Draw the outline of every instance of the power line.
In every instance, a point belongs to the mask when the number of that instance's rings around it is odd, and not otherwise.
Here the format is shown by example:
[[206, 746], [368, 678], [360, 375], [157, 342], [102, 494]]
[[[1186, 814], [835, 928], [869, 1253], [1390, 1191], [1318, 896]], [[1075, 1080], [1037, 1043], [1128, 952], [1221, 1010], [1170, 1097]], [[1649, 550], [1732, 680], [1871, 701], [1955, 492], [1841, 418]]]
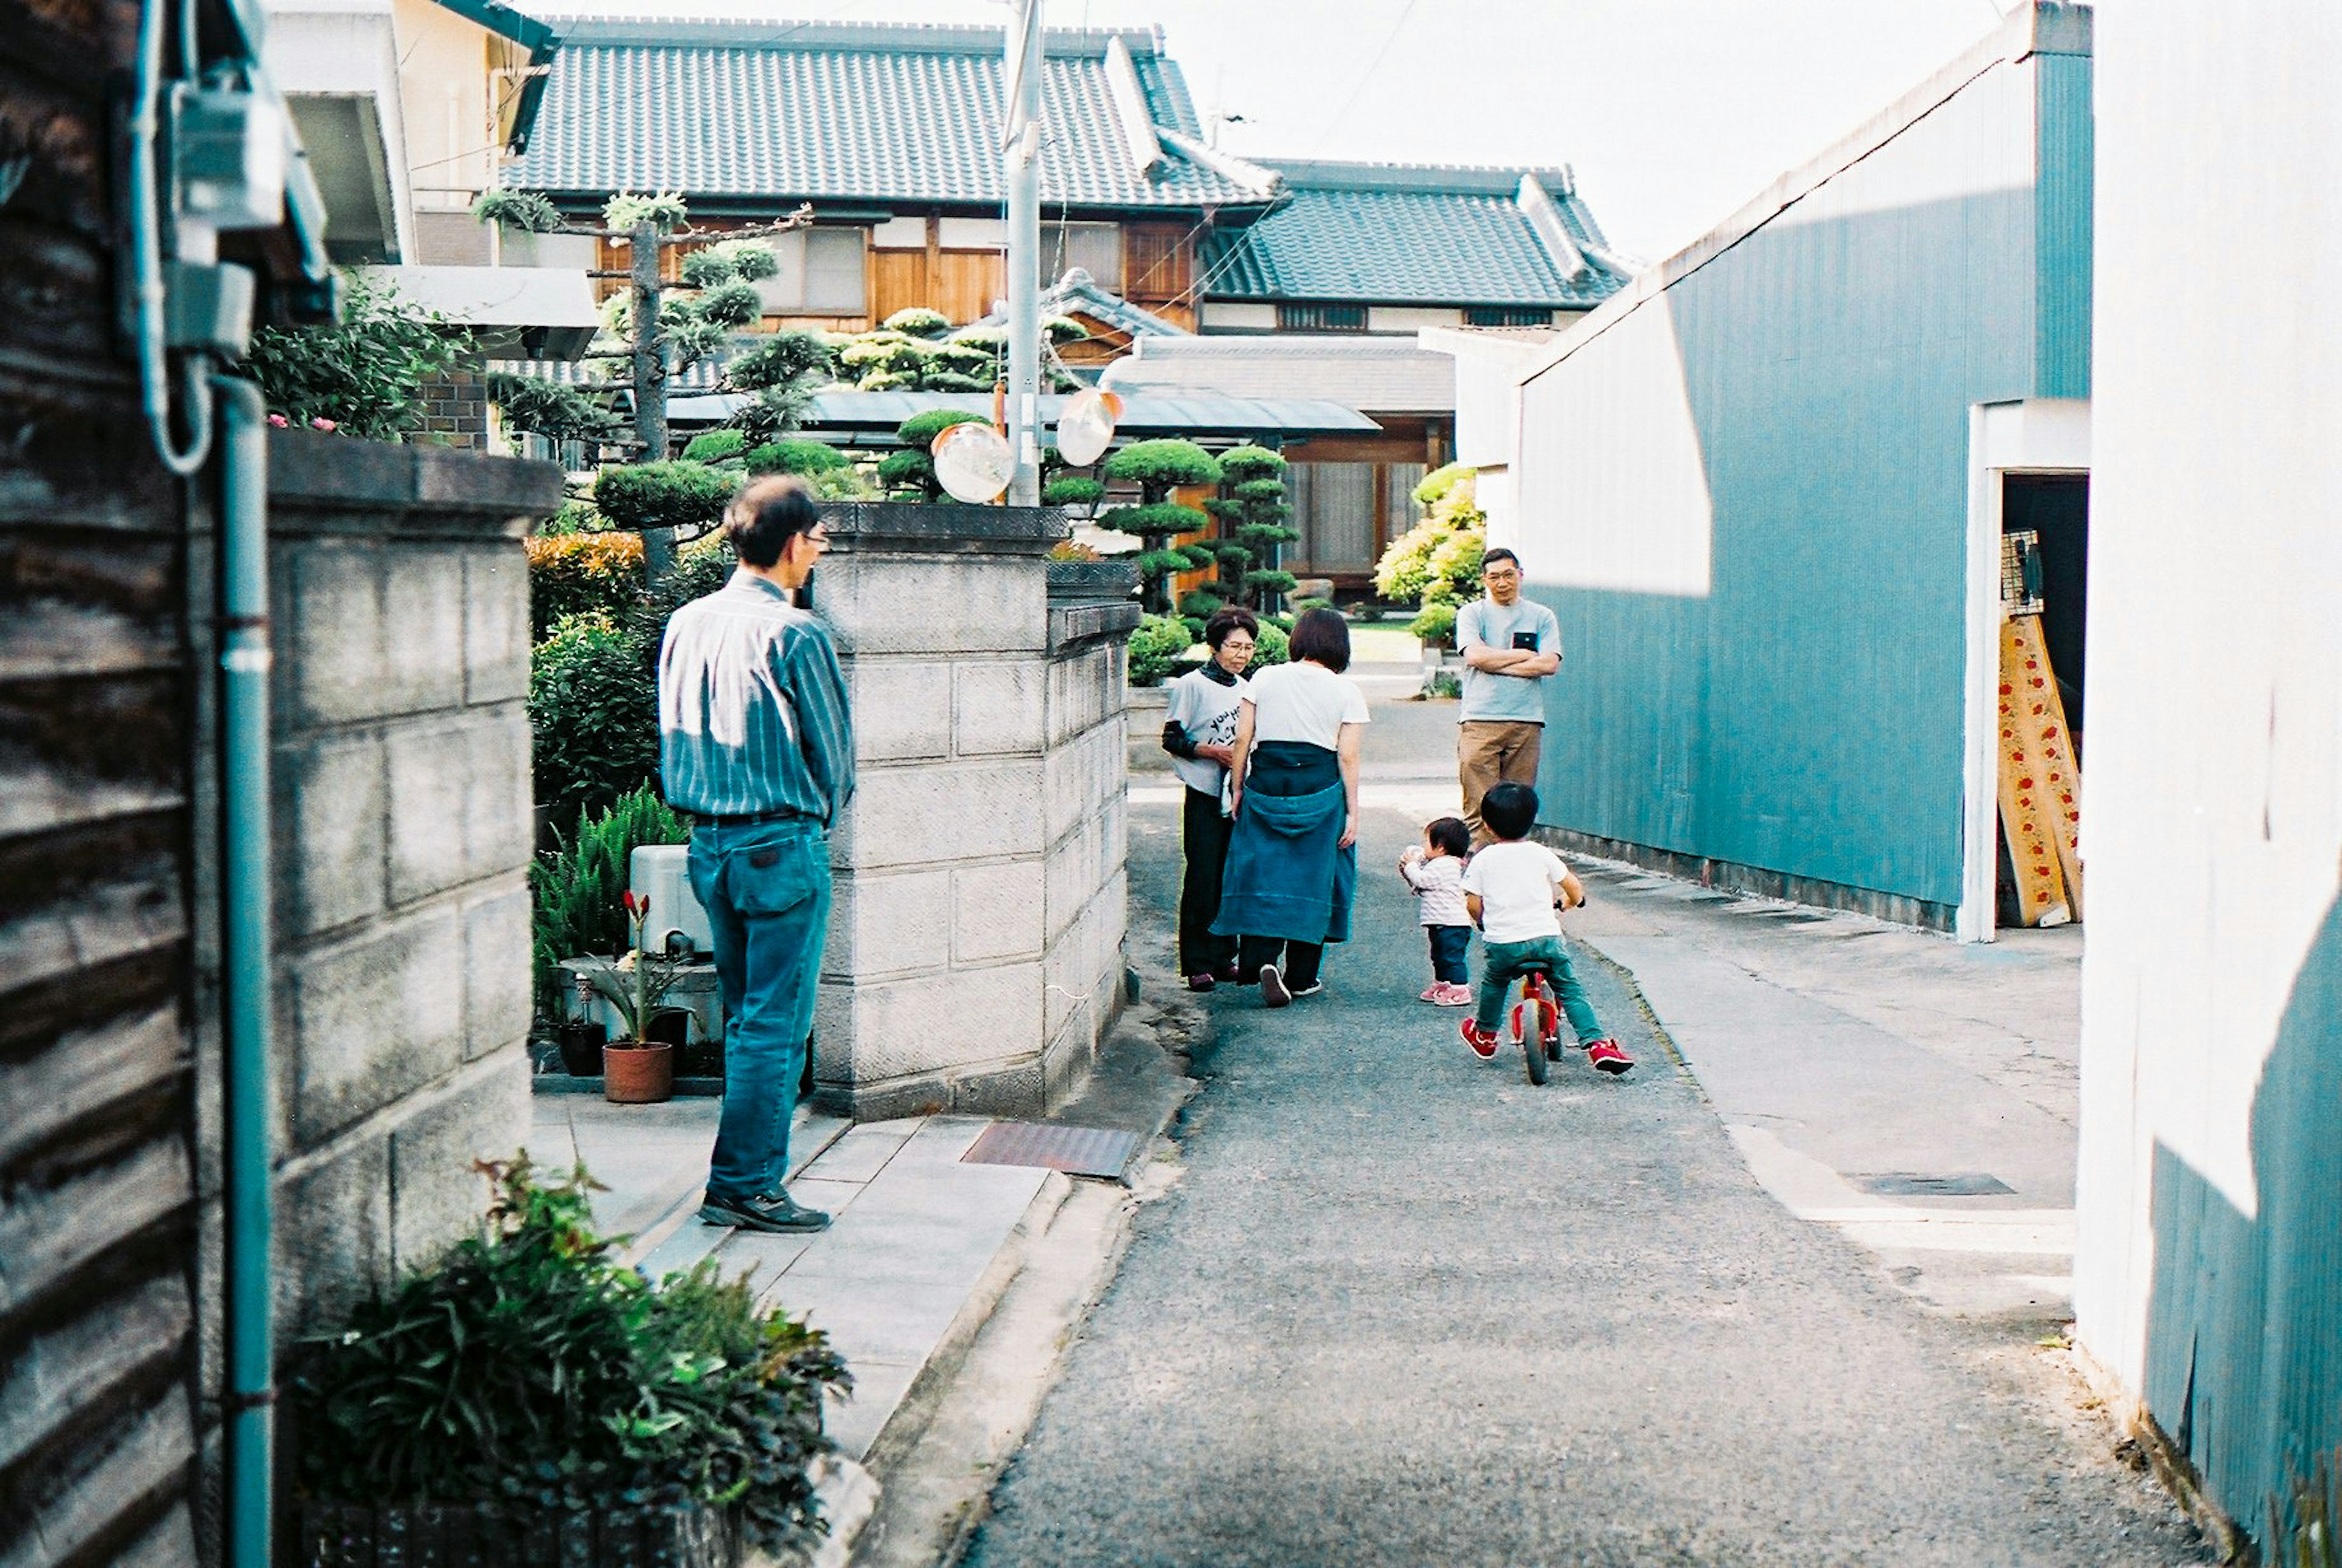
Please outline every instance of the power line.
[[1314, 158], [1322, 151], [1326, 142], [1354, 106], [1373, 77], [1379, 69], [1416, 7], [1418, 0], [1407, 0], [1370, 65], [1355, 83], [1349, 96], [1321, 133], [1311, 155]]

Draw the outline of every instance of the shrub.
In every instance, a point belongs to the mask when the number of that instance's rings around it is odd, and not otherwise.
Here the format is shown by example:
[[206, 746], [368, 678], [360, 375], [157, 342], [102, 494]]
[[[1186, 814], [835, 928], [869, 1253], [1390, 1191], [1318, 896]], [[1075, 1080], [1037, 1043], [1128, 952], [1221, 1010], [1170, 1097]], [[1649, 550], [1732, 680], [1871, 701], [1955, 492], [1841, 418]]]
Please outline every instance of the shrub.
[[1271, 619], [1262, 618], [1256, 642], [1256, 650], [1250, 667], [1258, 668], [1287, 663], [1289, 658], [1289, 627], [1278, 624]]
[[819, 334], [794, 329], [757, 337], [752, 345], [726, 363], [724, 380], [736, 391], [752, 391], [793, 385], [812, 378], [826, 380], [835, 374], [836, 365], [830, 345]]
[[324, 421], [345, 435], [389, 442], [399, 442], [421, 430], [423, 385], [452, 369], [468, 348], [471, 337], [435, 313], [402, 297], [392, 285], [355, 273], [344, 273], [341, 316], [335, 324], [297, 328], [263, 327], [255, 332], [242, 370], [260, 386], [270, 411], [296, 427]]
[[739, 330], [759, 320], [762, 315], [762, 295], [753, 283], [733, 280], [706, 289], [689, 302], [700, 320], [726, 328]]
[[644, 584], [643, 544], [639, 534], [616, 532], [585, 533], [535, 534], [524, 542], [529, 568], [532, 642], [542, 642], [556, 622], [576, 614], [597, 613], [616, 620], [637, 601]]
[[1451, 601], [1435, 600], [1426, 603], [1417, 615], [1409, 623], [1408, 631], [1426, 644], [1445, 644], [1452, 639], [1457, 614], [1456, 605]]
[[1127, 681], [1132, 685], [1147, 686], [1157, 684], [1169, 674], [1178, 659], [1196, 641], [1186, 625], [1176, 617], [1151, 614], [1144, 616], [1129, 640], [1127, 654]]
[[1074, 318], [1063, 315], [1055, 315], [1045, 319], [1041, 324], [1042, 331], [1052, 345], [1059, 345], [1088, 339], [1091, 335], [1086, 327]]
[[549, 198], [538, 193], [510, 189], [495, 189], [485, 193], [475, 201], [470, 213], [475, 221], [536, 234], [549, 233], [562, 226], [561, 215]]
[[1137, 536], [1146, 547], [1132, 559], [1142, 574], [1144, 604], [1159, 612], [1168, 608], [1168, 580], [1173, 574], [1210, 565], [1216, 558], [1209, 545], [1174, 546], [1169, 542], [1175, 534], [1207, 530], [1211, 523], [1206, 514], [1194, 508], [1163, 501], [1149, 504], [1109, 509], [1096, 519], [1102, 526]]
[[686, 446], [682, 454], [685, 461], [713, 464], [741, 455], [746, 445], [746, 436], [737, 430], [717, 429], [706, 432], [693, 438]]
[[1300, 536], [1289, 524], [1291, 508], [1285, 499], [1286, 461], [1281, 454], [1253, 444], [1231, 449], [1220, 457], [1222, 493], [1206, 505], [1219, 524], [1224, 542], [1215, 553], [1224, 592], [1264, 612], [1273, 609], [1295, 584], [1295, 577], [1276, 565], [1283, 546]]
[[876, 471], [877, 482], [888, 494], [909, 493], [912, 498], [933, 501], [940, 494], [940, 486], [936, 476], [932, 459], [926, 451], [906, 449], [889, 453], [879, 461]]
[[948, 370], [928, 369], [920, 375], [921, 390], [942, 392], [981, 393], [993, 390], [995, 384], [993, 378], [966, 375]]
[[1096, 479], [1077, 474], [1065, 474], [1049, 481], [1042, 491], [1042, 503], [1048, 505], [1086, 507], [1094, 511], [1096, 504], [1105, 494], [1105, 485]]
[[951, 323], [942, 313], [927, 307], [910, 307], [896, 311], [881, 323], [881, 329], [923, 339], [939, 339], [950, 331]]
[[1411, 493], [1414, 500], [1428, 511], [1448, 496], [1458, 484], [1476, 478], [1476, 471], [1470, 464], [1454, 463], [1432, 471], [1420, 481]]
[[738, 474], [696, 462], [675, 460], [606, 468], [598, 474], [595, 493], [596, 506], [614, 526], [638, 532], [659, 528], [706, 529], [718, 522], [737, 484]]
[[747, 451], [743, 463], [749, 474], [776, 474], [815, 475], [851, 467], [851, 460], [844, 452], [826, 443], [811, 439], [798, 438], [771, 442]]
[[596, 444], [618, 435], [626, 424], [610, 404], [606, 389], [560, 383], [547, 378], [495, 371], [485, 380], [489, 400], [497, 406], [505, 427], [515, 432], [535, 434], [552, 441], [578, 440]]
[[1476, 506], [1474, 471], [1459, 464], [1436, 471], [1416, 488], [1418, 498], [1431, 493], [1430, 512], [1423, 521], [1391, 544], [1377, 566], [1375, 579], [1377, 594], [1387, 601], [1427, 606], [1436, 597], [1458, 602], [1477, 593], [1481, 554], [1485, 542], [1485, 515]]
[[640, 647], [613, 615], [592, 611], [557, 622], [532, 657], [527, 708], [533, 735], [535, 799], [559, 821], [606, 807], [656, 774], [658, 754], [655, 681], [646, 677]]
[[1216, 484], [1220, 477], [1220, 466], [1203, 448], [1191, 442], [1177, 440], [1151, 440], [1127, 444], [1107, 458], [1105, 472], [1109, 479], [1140, 486], [1145, 504], [1161, 504], [1175, 486]]
[[959, 410], [937, 409], [913, 415], [901, 423], [895, 434], [905, 447], [926, 453], [935, 440], [944, 430], [963, 424], [990, 424], [989, 419], [982, 414]]
[[648, 195], [623, 193], [608, 197], [603, 209], [606, 226], [624, 231], [647, 221], [662, 233], [672, 231], [687, 221], [687, 205], [679, 192]]
[[592, 1225], [589, 1178], [581, 1165], [565, 1180], [541, 1185], [525, 1156], [482, 1167], [495, 1193], [483, 1229], [352, 1313], [343, 1329], [300, 1342], [288, 1372], [289, 1460], [309, 1495], [405, 1503], [496, 1500], [515, 1517], [570, 1507], [705, 1505], [736, 1510], [750, 1544], [796, 1555], [817, 1542], [822, 1523], [808, 1469], [832, 1445], [820, 1430], [824, 1391], [850, 1386], [848, 1373], [822, 1333], [756, 1303], [745, 1274], [726, 1282], [712, 1259], [654, 1289]]

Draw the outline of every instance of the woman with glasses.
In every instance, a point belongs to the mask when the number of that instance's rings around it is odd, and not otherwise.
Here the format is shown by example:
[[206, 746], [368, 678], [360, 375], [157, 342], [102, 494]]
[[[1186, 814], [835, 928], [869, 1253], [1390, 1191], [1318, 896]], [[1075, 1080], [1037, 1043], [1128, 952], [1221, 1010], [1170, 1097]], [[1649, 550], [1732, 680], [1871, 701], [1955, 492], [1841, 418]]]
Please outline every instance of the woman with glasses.
[[1236, 939], [1214, 934], [1212, 927], [1221, 904], [1223, 870], [1230, 833], [1225, 794], [1240, 709], [1248, 686], [1243, 675], [1255, 652], [1258, 624], [1251, 611], [1234, 606], [1219, 610], [1206, 623], [1204, 638], [1212, 654], [1205, 664], [1176, 679], [1168, 688], [1168, 714], [1161, 741], [1184, 784], [1183, 840], [1185, 857], [1177, 941], [1179, 967], [1191, 991], [1206, 992], [1238, 978]]

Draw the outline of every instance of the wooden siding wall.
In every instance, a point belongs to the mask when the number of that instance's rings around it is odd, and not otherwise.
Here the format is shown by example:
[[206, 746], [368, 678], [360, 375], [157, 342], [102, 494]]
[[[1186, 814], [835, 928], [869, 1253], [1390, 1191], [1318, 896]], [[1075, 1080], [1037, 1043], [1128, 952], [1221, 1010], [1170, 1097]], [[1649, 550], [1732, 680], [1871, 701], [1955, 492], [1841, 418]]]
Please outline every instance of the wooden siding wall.
[[112, 194], [104, 94], [108, 74], [129, 71], [138, 8], [128, 0], [61, 5], [0, 0], [0, 132], [29, 158], [22, 185], [0, 205], [0, 1563], [188, 1564], [198, 1555], [188, 1494], [196, 1427], [194, 1402], [195, 1106], [188, 1038], [191, 677], [180, 621], [186, 576], [178, 495], [149, 453], [133, 367], [113, 356], [110, 318]]

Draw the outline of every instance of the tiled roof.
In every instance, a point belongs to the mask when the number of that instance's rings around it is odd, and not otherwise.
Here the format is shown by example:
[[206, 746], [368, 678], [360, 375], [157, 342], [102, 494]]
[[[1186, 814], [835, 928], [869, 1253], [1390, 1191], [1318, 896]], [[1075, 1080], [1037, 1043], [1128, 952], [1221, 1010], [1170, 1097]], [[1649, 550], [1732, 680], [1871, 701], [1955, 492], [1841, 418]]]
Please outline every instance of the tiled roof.
[[1483, 305], [1589, 308], [1623, 286], [1632, 274], [1628, 262], [1612, 253], [1566, 170], [1513, 170], [1324, 163], [1268, 165], [1283, 176], [1288, 195], [1266, 215], [1245, 229], [1217, 229], [1210, 238], [1204, 260], [1206, 298], [1243, 301], [1353, 301], [1453, 305]]
[[[1075, 266], [1040, 294], [1037, 308], [1041, 316], [1081, 315], [1136, 339], [1144, 336], [1189, 336], [1186, 329], [1127, 301], [1099, 285], [1086, 270]], [[1006, 330], [1009, 322], [1004, 310], [973, 322], [966, 330], [984, 328]]]
[[[505, 175], [515, 186], [600, 198], [614, 190], [676, 191], [704, 198], [749, 198], [776, 207], [796, 201], [996, 207], [1005, 200], [1000, 150], [1006, 90], [1001, 29], [908, 25], [580, 20], [565, 23], [532, 143]], [[1042, 80], [1041, 196], [1046, 205], [1078, 209], [1173, 209], [1266, 203], [1275, 194], [1241, 164], [1191, 144], [1199, 124], [1177, 65], [1163, 55], [1159, 31], [1048, 33]], [[1157, 133], [1169, 132], [1184, 147], [1163, 145], [1152, 171], [1141, 169], [1134, 145], [1157, 146]], [[1151, 124], [1128, 126], [1121, 105]]]

